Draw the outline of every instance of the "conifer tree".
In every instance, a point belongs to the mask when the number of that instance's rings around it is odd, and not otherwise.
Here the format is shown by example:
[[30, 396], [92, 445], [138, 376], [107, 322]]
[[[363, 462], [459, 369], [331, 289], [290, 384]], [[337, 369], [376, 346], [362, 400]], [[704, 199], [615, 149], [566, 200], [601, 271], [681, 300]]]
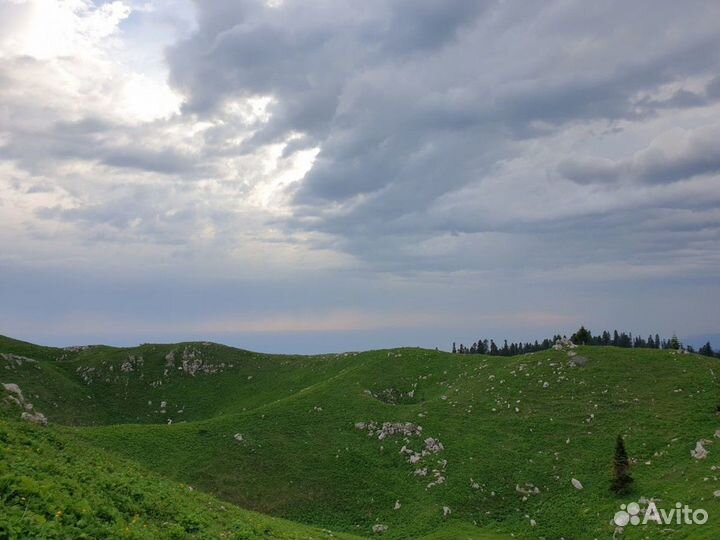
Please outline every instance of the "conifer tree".
[[630, 492], [634, 480], [630, 475], [630, 464], [627, 452], [625, 448], [624, 441], [620, 434], [616, 440], [615, 451], [613, 461], [613, 479], [611, 482], [611, 491], [617, 495], [623, 495]]
[[591, 340], [591, 333], [583, 326], [572, 336], [571, 340], [578, 344], [589, 344]]

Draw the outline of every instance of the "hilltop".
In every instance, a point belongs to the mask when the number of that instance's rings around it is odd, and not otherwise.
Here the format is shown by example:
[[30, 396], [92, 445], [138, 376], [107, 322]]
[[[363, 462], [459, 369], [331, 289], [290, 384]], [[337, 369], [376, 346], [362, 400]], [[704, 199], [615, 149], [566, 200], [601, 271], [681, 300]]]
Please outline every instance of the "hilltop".
[[[0, 408], [12, 453], [25, 444], [42, 447], [55, 460], [66, 456], [46, 440], [57, 438], [79, 455], [101, 456], [116, 469], [145, 477], [145, 491], [178, 490], [198, 503], [231, 507], [240, 520], [244, 514], [235, 506], [291, 520], [304, 526], [283, 522], [285, 527], [313, 526], [363, 537], [428, 539], [611, 538], [616, 531], [610, 521], [620, 505], [637, 499], [680, 502], [709, 511], [708, 525], [625, 527], [623, 538], [714, 538], [720, 518], [720, 438], [718, 360], [675, 351], [594, 347], [544, 351], [513, 357], [461, 355], [411, 348], [315, 356], [266, 355], [210, 343], [148, 344], [133, 348], [93, 347], [55, 350], [0, 337], [0, 383], [17, 385], [28, 412], [48, 419], [47, 428], [18, 422], [22, 411], [7, 389]], [[615, 438], [622, 433], [632, 461], [635, 492], [619, 499], [608, 492]], [[707, 454], [700, 459], [691, 455], [699, 441]], [[222, 520], [211, 515], [207, 525], [222, 528]], [[85, 487], [102, 497], [100, 484]], [[34, 498], [51, 497], [56, 489], [49, 489]], [[123, 520], [134, 519], [126, 510], [118, 510]], [[317, 531], [297, 533], [321, 539]], [[196, 488], [189, 495], [178, 485]], [[207, 538], [224, 537], [204, 530]], [[152, 512], [140, 509], [140, 520]], [[78, 460], [80, 470], [91, 465]]]

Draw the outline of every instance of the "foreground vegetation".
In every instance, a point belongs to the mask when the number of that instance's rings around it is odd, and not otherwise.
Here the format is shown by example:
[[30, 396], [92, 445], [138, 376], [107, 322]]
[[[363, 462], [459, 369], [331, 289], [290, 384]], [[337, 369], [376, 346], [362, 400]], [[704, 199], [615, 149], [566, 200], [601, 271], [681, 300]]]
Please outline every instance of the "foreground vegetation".
[[[1, 340], [0, 382], [17, 384], [34, 407], [49, 418], [50, 427], [19, 427], [14, 421], [2, 425], [15, 441], [28, 437], [60, 460], [86, 452], [122, 475], [148, 468], [163, 477], [148, 475], [137, 489], [152, 501], [152, 493], [192, 497], [185, 508], [231, 504], [307, 524], [366, 537], [429, 539], [610, 538], [617, 532], [610, 521], [622, 503], [653, 498], [670, 507], [676, 501], [709, 511], [708, 524], [625, 527], [623, 538], [714, 538], [720, 518], [720, 440], [714, 437], [720, 426], [717, 410], [720, 398], [717, 360], [671, 350], [586, 347], [503, 358], [409, 349], [311, 357], [267, 356], [207, 343], [143, 346], [131, 349], [100, 347], [73, 351], [41, 348], [5, 339]], [[610, 492], [617, 435], [623, 436], [633, 481], [631, 494], [619, 497]], [[178, 532], [222, 539], [232, 529], [223, 510], [210, 514], [198, 509], [204, 520], [202, 532]], [[101, 481], [82, 486], [100, 504], [111, 492]], [[136, 510], [116, 500], [118, 524], [132, 522]], [[16, 465], [3, 472], [6, 483], [23, 476]], [[170, 537], [160, 524], [173, 521], [159, 516], [153, 537]], [[4, 417], [16, 419], [19, 411], [7, 402], [2, 407]], [[699, 460], [690, 453], [703, 440], [708, 454]], [[233, 519], [268, 519], [234, 509]], [[56, 486], [36, 496], [41, 501], [63, 492]], [[187, 484], [227, 502], [188, 493]], [[290, 523], [288, 533], [321, 539], [320, 532], [294, 532]], [[92, 470], [92, 465], [80, 461], [72, 470]], [[36, 361], [7, 360], [8, 354]], [[58, 439], [65, 445], [60, 450], [49, 441]], [[143, 519], [154, 514], [149, 510], [137, 513]], [[272, 534], [285, 534], [278, 524]], [[55, 471], [48, 478], [63, 478]]]
[[336, 535], [246, 511], [195, 491], [189, 486], [167, 480], [106, 452], [83, 444], [54, 430], [0, 420], [0, 534], [1, 539], [64, 539], [71, 540], [108, 538], [141, 540], [220, 539], [246, 540], [275, 538], [280, 539], [351, 538], [343, 535]]

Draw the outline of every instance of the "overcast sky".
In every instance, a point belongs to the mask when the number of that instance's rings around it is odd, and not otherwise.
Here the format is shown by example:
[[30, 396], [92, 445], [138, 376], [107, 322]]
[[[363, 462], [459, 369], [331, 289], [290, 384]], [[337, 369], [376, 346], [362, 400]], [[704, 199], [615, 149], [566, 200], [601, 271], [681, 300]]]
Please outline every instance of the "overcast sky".
[[47, 344], [110, 343], [207, 339], [263, 351], [314, 352], [412, 345], [444, 348], [481, 337], [534, 339], [580, 326], [683, 335], [720, 332], [720, 2], [669, 1], [289, 0], [96, 0], [0, 0], [0, 333]]

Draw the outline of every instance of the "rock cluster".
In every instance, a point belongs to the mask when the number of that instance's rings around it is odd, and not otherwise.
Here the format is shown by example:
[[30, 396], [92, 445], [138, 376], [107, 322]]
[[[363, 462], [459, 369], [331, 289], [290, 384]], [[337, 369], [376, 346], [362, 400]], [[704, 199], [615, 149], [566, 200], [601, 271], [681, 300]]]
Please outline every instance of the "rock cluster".
[[537, 495], [540, 494], [540, 488], [531, 483], [525, 483], [523, 487], [516, 483], [516, 489], [515, 487], [516, 492], [524, 496], [525, 497], [533, 495]]
[[[407, 462], [413, 465], [419, 465], [422, 461], [430, 456], [438, 454], [444, 450], [443, 444], [436, 438], [428, 437], [423, 440], [423, 448], [416, 452], [410, 445], [410, 437], [422, 435], [422, 426], [409, 422], [385, 422], [381, 424], [374, 422], [357, 422], [354, 428], [368, 432], [369, 437], [376, 437], [380, 442], [391, 436], [400, 436], [405, 437], [405, 443], [400, 449], [399, 453], [406, 457]], [[432, 476], [433, 480], [427, 484], [426, 488], [429, 489], [446, 481], [445, 472], [448, 463], [445, 459], [436, 461], [436, 467], [429, 472], [427, 466], [415, 468], [414, 475], [418, 477]]]
[[565, 338], [561, 338], [563, 339], [558, 339], [554, 345], [553, 344], [553, 349], [556, 350], [573, 349], [577, 347], [573, 342]]
[[122, 363], [120, 367], [120, 371], [124, 373], [129, 373], [141, 369], [144, 363], [143, 357], [141, 356], [128, 355], [127, 359]]
[[26, 357], [18, 355], [7, 353], [0, 353], [0, 357], [9, 364], [5, 367], [11, 368], [15, 366], [20, 366], [26, 363], [36, 363], [36, 360]]
[[22, 420], [44, 426], [48, 424], [48, 420], [42, 413], [35, 411], [32, 403], [26, 401], [20, 388], [17, 384], [11, 383], [3, 383], [2, 386], [8, 394], [5, 398], [5, 401], [20, 407], [23, 411], [20, 416]]
[[193, 377], [198, 373], [207, 374], [214, 374], [223, 372], [226, 366], [225, 363], [216, 364], [206, 363], [200, 356], [200, 352], [189, 347], [185, 347], [182, 352], [181, 365], [178, 369], [182, 370], [182, 372]]
[[376, 436], [380, 441], [390, 436], [400, 435], [408, 437], [418, 435], [422, 433], [422, 427], [410, 422], [385, 422], [380, 426], [375, 422], [359, 422], [355, 424], [356, 429], [364, 430], [368, 430], [368, 436]]

